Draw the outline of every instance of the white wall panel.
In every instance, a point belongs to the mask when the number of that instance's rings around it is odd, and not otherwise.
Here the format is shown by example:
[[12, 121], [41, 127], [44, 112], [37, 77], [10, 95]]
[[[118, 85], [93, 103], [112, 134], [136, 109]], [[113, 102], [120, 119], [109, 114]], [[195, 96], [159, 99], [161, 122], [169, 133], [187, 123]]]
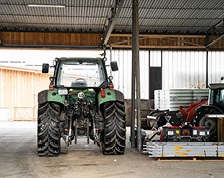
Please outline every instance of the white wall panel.
[[206, 52], [184, 51], [163, 51], [162, 54], [162, 77], [163, 79], [162, 84], [162, 88], [164, 89], [179, 88], [205, 88], [206, 78]]
[[223, 75], [224, 77], [224, 52], [217, 52], [213, 51], [215, 52], [209, 52], [208, 55], [208, 83], [217, 83], [222, 81], [220, 79]]
[[141, 89], [141, 98], [144, 99], [149, 99], [149, 52], [147, 51], [140, 51], [139, 60], [140, 58], [140, 73]]
[[[116, 89], [117, 89], [124, 93], [124, 95], [126, 99], [130, 99], [131, 97], [131, 90], [132, 82], [131, 84], [132, 78], [132, 51], [130, 50], [112, 50], [112, 61], [117, 61], [118, 63], [119, 70], [115, 72], [112, 72], [112, 76], [114, 77], [113, 84], [114, 82], [115, 88]], [[144, 99], [148, 99], [149, 97], [149, 52], [147, 51], [140, 51], [139, 55], [140, 61], [140, 65], [141, 91], [141, 98]], [[110, 60], [110, 51], [107, 51], [107, 64], [109, 64]], [[111, 72], [109, 71], [108, 72], [109, 75]]]
[[150, 67], [161, 67], [161, 51], [150, 51]]

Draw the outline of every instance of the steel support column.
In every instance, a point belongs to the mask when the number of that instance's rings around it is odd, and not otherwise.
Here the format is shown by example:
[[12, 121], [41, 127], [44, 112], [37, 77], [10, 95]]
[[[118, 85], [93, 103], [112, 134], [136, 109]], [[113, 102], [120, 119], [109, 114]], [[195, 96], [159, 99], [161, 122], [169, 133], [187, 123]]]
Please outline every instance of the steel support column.
[[208, 50], [206, 50], [206, 88], [208, 88]]
[[138, 149], [140, 152], [142, 148], [141, 131], [141, 107], [140, 84], [140, 74], [139, 55], [139, 20], [138, 7], [139, 5], [138, 0], [133, 0], [132, 3], [132, 113], [131, 124], [132, 122], [131, 129], [132, 147], [134, 147], [135, 143], [135, 117], [135, 84], [136, 86], [137, 112], [137, 141]]

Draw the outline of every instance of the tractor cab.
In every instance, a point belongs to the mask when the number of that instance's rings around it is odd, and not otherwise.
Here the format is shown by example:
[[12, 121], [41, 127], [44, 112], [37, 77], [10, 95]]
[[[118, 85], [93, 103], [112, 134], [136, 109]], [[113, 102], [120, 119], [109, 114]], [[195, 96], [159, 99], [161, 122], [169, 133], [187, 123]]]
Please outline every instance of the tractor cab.
[[209, 87], [210, 89], [209, 94], [209, 98], [208, 105], [213, 105], [217, 107], [223, 111], [224, 113], [224, 83], [213, 83], [215, 84], [210, 84]]

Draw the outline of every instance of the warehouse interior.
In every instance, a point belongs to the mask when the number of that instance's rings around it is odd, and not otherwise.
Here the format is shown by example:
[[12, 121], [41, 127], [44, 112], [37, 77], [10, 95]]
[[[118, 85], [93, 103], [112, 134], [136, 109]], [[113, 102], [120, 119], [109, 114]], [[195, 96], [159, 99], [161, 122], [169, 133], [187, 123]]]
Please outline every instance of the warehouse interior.
[[[42, 0], [38, 1], [30, 0], [0, 0], [0, 7], [0, 63], [0, 118], [1, 150], [0, 161], [8, 160], [6, 165], [0, 164], [0, 174], [4, 177], [73, 177], [75, 169], [68, 165], [73, 164], [78, 167], [77, 176], [90, 177], [141, 177], [151, 175], [157, 177], [166, 175], [188, 177], [189, 170], [196, 170], [189, 177], [221, 177], [223, 162], [217, 167], [211, 162], [204, 162], [198, 166], [198, 163], [192, 161], [192, 156], [190, 156], [191, 164], [175, 162], [170, 167], [169, 163], [160, 164], [148, 157], [148, 152], [153, 151], [149, 147], [143, 148], [145, 142], [142, 138], [145, 133], [144, 128], [152, 127], [150, 118], [157, 117], [151, 113], [152, 109], [165, 110], [169, 109], [173, 113], [173, 106], [166, 104], [179, 99], [171, 92], [182, 92], [180, 96], [181, 100], [175, 108], [179, 110], [179, 105], [186, 105], [185, 111], [193, 103], [198, 102], [210, 93], [208, 88], [211, 83], [223, 83], [224, 47], [224, 2], [220, 0], [209, 1], [205, 0], [194, 1], [190, 0], [174, 0], [170, 1], [158, 0], [97, 0], [93, 1], [83, 0]], [[42, 63], [51, 63], [56, 57], [106, 57], [106, 66], [110, 66], [111, 61], [117, 61], [119, 70], [115, 72], [107, 70], [108, 75], [113, 76], [113, 86], [124, 94], [127, 133], [126, 134], [126, 152], [121, 156], [117, 155], [105, 158], [95, 144], [87, 146], [83, 140], [81, 145], [71, 147], [67, 154], [62, 154], [54, 160], [50, 156], [44, 160], [37, 155], [36, 127], [38, 118], [38, 92], [48, 89], [52, 73], [45, 74], [41, 72]], [[224, 139], [222, 115], [218, 115], [217, 132], [220, 132], [215, 141], [223, 143]], [[178, 146], [173, 157], [188, 157], [186, 152], [182, 154]], [[224, 151], [217, 155], [218, 161], [222, 161]], [[217, 144], [216, 150], [224, 150], [223, 144]], [[24, 155], [27, 159], [27, 163], [21, 164]], [[151, 141], [157, 134], [146, 137]], [[152, 157], [161, 157], [156, 153], [151, 153]], [[215, 112], [211, 114], [223, 114], [223, 111]], [[118, 166], [123, 166], [125, 170], [120, 170]], [[147, 165], [151, 163], [152, 167], [149, 170]], [[175, 171], [174, 167], [179, 168], [180, 172]], [[208, 133], [212, 130], [202, 130]], [[206, 157], [205, 153], [199, 157]], [[161, 167], [165, 171], [162, 171], [157, 167]], [[10, 165], [17, 168], [13, 170]], [[209, 124], [214, 125], [209, 119]], [[14, 163], [19, 161], [19, 166]], [[133, 164], [133, 160], [138, 161]], [[58, 164], [54, 167], [50, 165]], [[181, 168], [186, 165], [186, 169]], [[113, 167], [117, 168], [114, 172]]]

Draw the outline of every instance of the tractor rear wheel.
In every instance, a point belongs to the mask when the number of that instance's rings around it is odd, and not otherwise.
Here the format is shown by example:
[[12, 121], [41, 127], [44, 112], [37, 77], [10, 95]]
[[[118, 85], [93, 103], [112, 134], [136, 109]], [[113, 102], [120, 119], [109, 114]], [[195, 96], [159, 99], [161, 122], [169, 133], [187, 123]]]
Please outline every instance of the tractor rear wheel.
[[217, 141], [217, 120], [212, 118], [209, 118], [205, 115], [210, 114], [217, 114], [219, 113], [216, 109], [209, 107], [202, 108], [204, 107], [200, 108], [199, 108], [196, 113], [195, 121], [194, 122], [195, 126], [204, 126], [209, 129], [210, 133], [210, 141]]
[[104, 119], [104, 129], [102, 141], [102, 148], [103, 154], [108, 155], [112, 155], [117, 154], [119, 155], [124, 154], [125, 150], [126, 140], [126, 126], [125, 115], [125, 111], [124, 102], [112, 101], [104, 103], [102, 108], [101, 109]]
[[45, 102], [47, 103], [39, 104], [38, 109], [38, 123], [37, 134], [38, 154], [40, 156], [55, 156], [59, 155], [60, 151], [60, 137], [59, 121], [60, 111], [60, 107], [58, 104], [51, 102]]

